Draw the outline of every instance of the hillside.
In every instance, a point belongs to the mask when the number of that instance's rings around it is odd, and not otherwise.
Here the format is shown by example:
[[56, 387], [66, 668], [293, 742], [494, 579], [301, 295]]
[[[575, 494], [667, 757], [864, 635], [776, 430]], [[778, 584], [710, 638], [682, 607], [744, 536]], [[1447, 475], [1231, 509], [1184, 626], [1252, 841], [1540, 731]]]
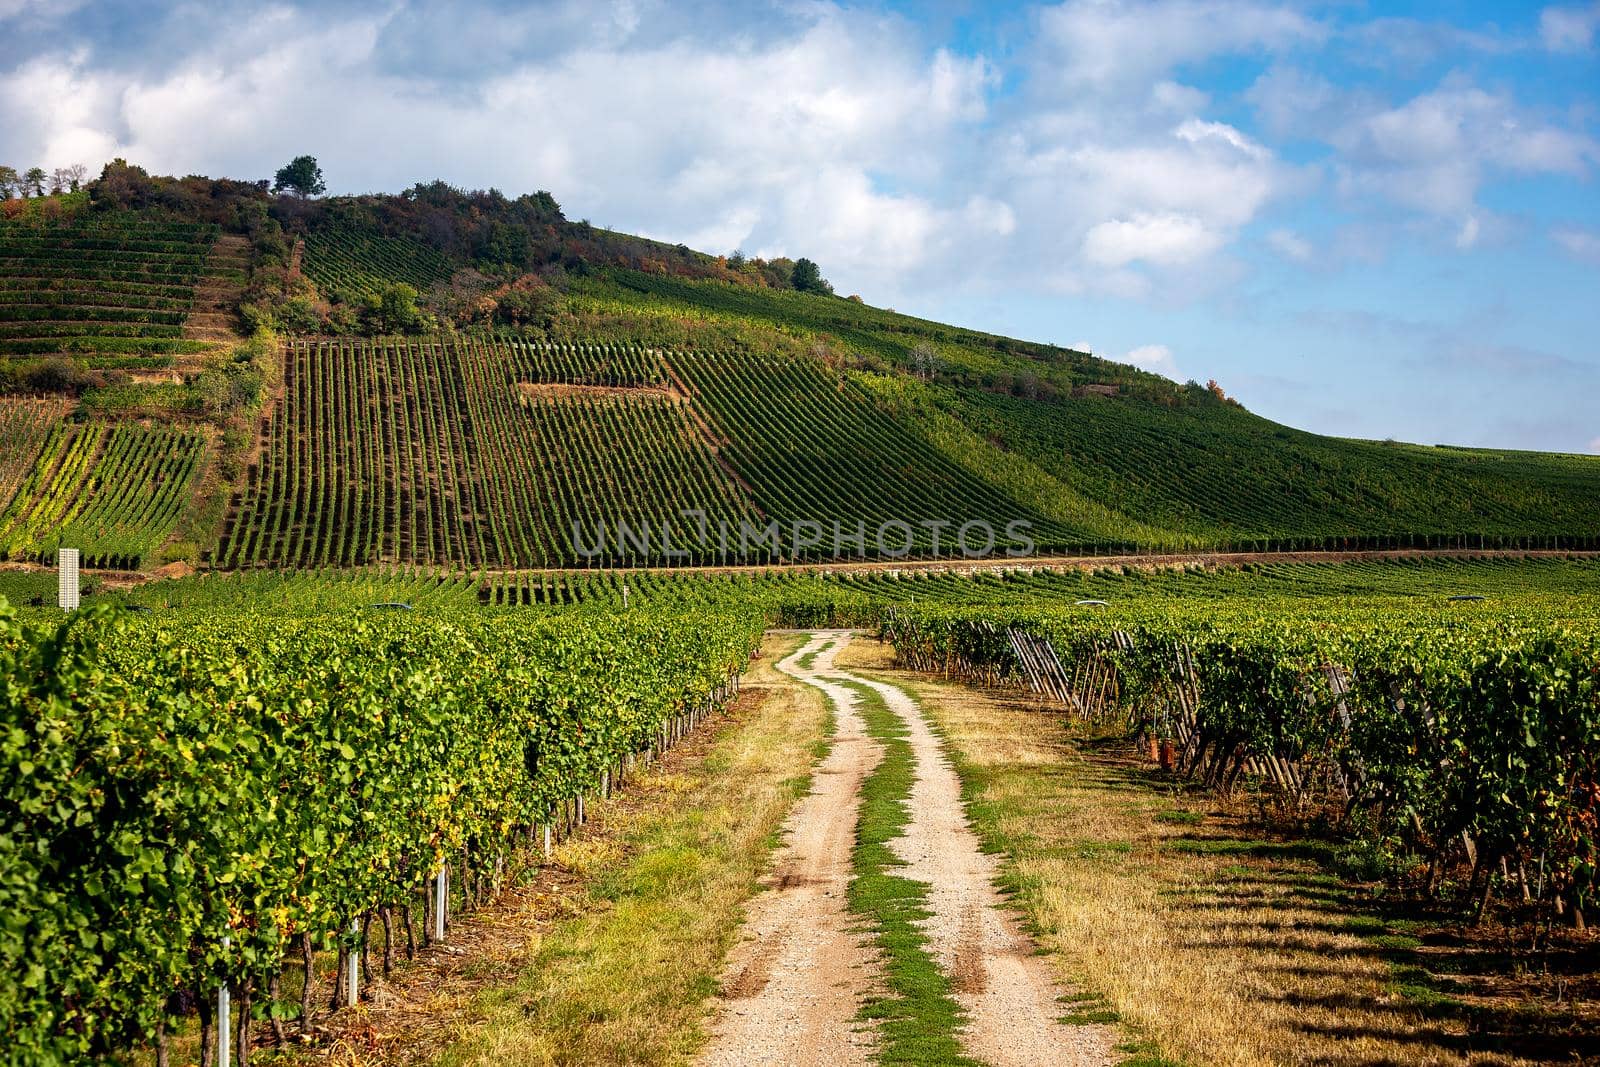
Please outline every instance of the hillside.
[[1082, 353], [922, 320], [832, 294], [797, 263], [717, 257], [568, 221], [548, 193], [516, 198], [423, 185], [398, 196], [298, 200], [244, 182], [158, 179], [116, 164], [85, 193], [37, 200], [0, 224], [0, 555], [45, 561], [59, 544], [78, 544], [97, 566], [141, 569], [174, 558], [226, 568], [422, 564], [475, 570], [949, 556], [965, 523], [973, 546], [1023, 554], [1161, 548], [1330, 549], [1402, 546], [1596, 546], [1600, 540], [1600, 459], [1340, 440], [1279, 426], [1196, 384], [1181, 385]]

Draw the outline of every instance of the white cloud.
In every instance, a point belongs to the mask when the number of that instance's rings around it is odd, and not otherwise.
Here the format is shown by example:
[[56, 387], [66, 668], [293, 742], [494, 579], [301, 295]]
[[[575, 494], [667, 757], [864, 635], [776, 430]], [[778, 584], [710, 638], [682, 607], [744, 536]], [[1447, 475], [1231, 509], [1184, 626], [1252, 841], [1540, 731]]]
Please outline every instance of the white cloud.
[[1472, 248], [1478, 241], [1481, 227], [1479, 219], [1476, 215], [1469, 214], [1462, 223], [1455, 239], [1455, 244], [1458, 249], [1465, 250]]
[[1587, 450], [1590, 454], [1596, 455], [1600, 455], [1600, 435], [1588, 441]]
[[1271, 158], [1271, 153], [1235, 128], [1224, 123], [1205, 121], [1192, 117], [1179, 125], [1173, 132], [1178, 139], [1193, 144], [1200, 144], [1211, 139], [1226, 145], [1251, 160], [1266, 160]]
[[1547, 7], [1540, 13], [1539, 30], [1542, 43], [1549, 51], [1567, 53], [1587, 52], [1593, 48], [1597, 29], [1600, 25], [1600, 3], [1592, 3], [1586, 6], [1570, 7]]
[[1459, 218], [1464, 228], [1475, 211], [1478, 190], [1490, 174], [1502, 172], [1583, 177], [1600, 158], [1600, 145], [1587, 136], [1540, 122], [1523, 113], [1508, 96], [1452, 80], [1399, 106], [1368, 113], [1331, 135], [1331, 141], [1344, 153], [1338, 165], [1340, 190], [1351, 198], [1381, 197], [1425, 214]]
[[1199, 219], [1177, 214], [1151, 214], [1141, 213], [1130, 218], [1110, 220], [1092, 227], [1084, 237], [1083, 252], [1089, 262], [1100, 266], [1121, 267], [1137, 260], [1160, 265], [1181, 265], [1191, 263], [1216, 251], [1223, 243], [1223, 236], [1211, 230]]
[[1285, 257], [1300, 262], [1307, 262], [1312, 258], [1314, 250], [1310, 242], [1290, 229], [1279, 228], [1270, 232], [1267, 237], [1268, 245]]
[[1174, 381], [1182, 381], [1169, 346], [1160, 344], [1150, 344], [1137, 347], [1128, 352], [1122, 357], [1121, 361], [1150, 372], [1162, 375]]
[[1577, 226], [1568, 226], [1554, 227], [1550, 232], [1550, 237], [1570, 256], [1584, 262], [1600, 265], [1600, 231]]
[[1276, 50], [1321, 39], [1326, 33], [1320, 25], [1288, 6], [1223, 0], [1174, 0], [1165, 3], [1130, 0], [1071, 0], [1043, 10], [1039, 17], [1042, 40], [1054, 53], [1053, 73], [1065, 85], [1091, 84], [1103, 87], [1147, 83], [1168, 70], [1190, 62], [1222, 55]]

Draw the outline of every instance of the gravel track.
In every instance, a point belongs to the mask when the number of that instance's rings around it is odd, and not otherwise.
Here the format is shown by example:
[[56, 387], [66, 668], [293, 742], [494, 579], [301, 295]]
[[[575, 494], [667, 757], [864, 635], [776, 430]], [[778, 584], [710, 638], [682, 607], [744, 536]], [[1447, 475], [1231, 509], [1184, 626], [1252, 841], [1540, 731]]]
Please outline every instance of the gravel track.
[[[889, 846], [908, 865], [895, 873], [930, 885], [929, 916], [921, 925], [932, 957], [950, 979], [954, 996], [968, 1015], [959, 1039], [970, 1056], [995, 1067], [1045, 1064], [1090, 1067], [1116, 1062], [1110, 1027], [1062, 1025], [1058, 1020], [1066, 1011], [1050, 970], [995, 887], [999, 861], [983, 852], [962, 806], [960, 781], [917, 703], [900, 688], [834, 668], [833, 658], [851, 639], [847, 632], [823, 631], [778, 665], [779, 670], [823, 691], [833, 705], [837, 727], [831, 751], [818, 769], [812, 792], [797, 805], [786, 825], [787, 841], [777, 855], [769, 892], [754, 899], [741, 943], [731, 955], [704, 1064], [852, 1064], [869, 1062], [874, 1043], [855, 1015], [870, 992], [875, 959], [855, 927], [846, 903], [861, 784], [881, 759], [882, 747], [866, 735], [851, 685], [870, 687], [905, 724], [917, 765], [905, 833]], [[819, 653], [808, 668], [799, 662], [813, 652]]]

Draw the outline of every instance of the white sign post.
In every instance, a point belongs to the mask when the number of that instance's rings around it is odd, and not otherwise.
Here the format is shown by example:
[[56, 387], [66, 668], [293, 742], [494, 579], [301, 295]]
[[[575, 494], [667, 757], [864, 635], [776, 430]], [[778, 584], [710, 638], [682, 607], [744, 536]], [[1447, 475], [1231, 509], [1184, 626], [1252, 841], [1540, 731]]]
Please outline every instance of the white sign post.
[[68, 611], [76, 610], [80, 604], [80, 590], [79, 577], [80, 553], [78, 549], [60, 548], [58, 552], [58, 607]]
[[[229, 1067], [230, 1063], [232, 1043], [231, 1022], [231, 998], [228, 984], [225, 979], [217, 992], [217, 1053], [216, 1062], [219, 1067]], [[224, 951], [231, 949], [231, 938], [225, 936], [222, 941]], [[75, 565], [77, 550], [63, 550], [63, 554], [68, 551], [72, 552]], [[76, 569], [74, 565], [74, 580], [76, 577]]]

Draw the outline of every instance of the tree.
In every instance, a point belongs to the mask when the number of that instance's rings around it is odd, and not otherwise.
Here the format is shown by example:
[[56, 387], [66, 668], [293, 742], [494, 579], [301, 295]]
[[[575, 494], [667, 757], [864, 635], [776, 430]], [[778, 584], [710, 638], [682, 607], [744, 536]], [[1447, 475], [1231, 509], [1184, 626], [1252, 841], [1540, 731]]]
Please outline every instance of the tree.
[[58, 172], [65, 176], [70, 191], [75, 193], [80, 191], [82, 184], [88, 173], [88, 169], [84, 164], [74, 163]]
[[303, 198], [322, 194], [327, 190], [322, 173], [315, 157], [304, 155], [296, 158], [276, 172], [273, 190], [277, 192], [288, 190]]
[[45, 196], [44, 184], [46, 180], [46, 173], [41, 167], [35, 166], [28, 169], [24, 175], [24, 196]]
[[793, 270], [791, 284], [796, 291], [831, 295], [833, 291], [832, 286], [822, 278], [817, 264], [807, 258], [802, 257], [795, 262]]
[[377, 332], [385, 334], [409, 333], [415, 330], [421, 325], [421, 315], [416, 303], [419, 294], [412, 286], [401, 283], [386, 287], [377, 297], [369, 297], [365, 310], [369, 321]]
[[0, 166], [0, 200], [8, 200], [21, 188], [21, 177], [14, 168], [7, 166]]

